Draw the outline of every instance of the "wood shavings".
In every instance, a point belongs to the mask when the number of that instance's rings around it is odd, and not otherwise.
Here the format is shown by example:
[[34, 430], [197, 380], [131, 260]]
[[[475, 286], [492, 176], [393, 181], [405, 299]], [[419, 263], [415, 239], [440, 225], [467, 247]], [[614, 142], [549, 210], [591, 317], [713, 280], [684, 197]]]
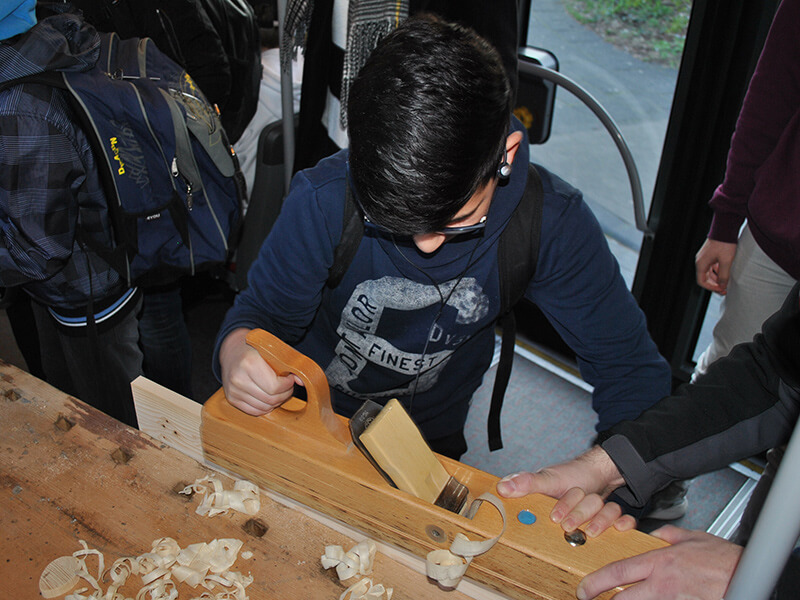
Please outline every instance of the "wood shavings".
[[139, 573], [139, 563], [134, 558], [126, 557], [115, 561], [106, 573], [106, 577], [112, 579], [106, 594], [111, 597], [116, 593], [118, 589], [124, 585], [130, 575], [135, 575]]
[[[153, 541], [151, 551], [136, 557], [126, 557], [116, 560], [108, 570], [104, 570], [104, 556], [98, 550], [90, 549], [84, 541], [80, 541], [82, 548], [71, 556], [61, 557], [50, 563], [43, 573], [40, 582], [40, 590], [45, 598], [53, 598], [66, 593], [77, 585], [82, 578], [92, 587], [83, 587], [66, 596], [64, 600], [131, 600], [130, 596], [118, 592], [134, 574], [139, 576], [142, 584], [134, 600], [175, 600], [179, 597], [178, 584], [185, 584], [194, 588], [201, 586], [207, 590], [198, 596], [193, 596], [193, 600], [247, 600], [246, 588], [252, 583], [254, 577], [230, 570], [237, 558], [244, 542], [234, 539], [216, 539], [206, 543], [191, 544], [182, 550], [173, 538], [161, 538]], [[98, 577], [91, 576], [86, 565], [86, 558], [96, 556], [98, 563]], [[103, 593], [99, 582], [109, 581], [108, 589]]]
[[[427, 576], [437, 581], [442, 587], [451, 588], [457, 585], [469, 566], [471, 559], [466, 560], [447, 549], [441, 549], [430, 552], [427, 556], [426, 568]], [[464, 535], [460, 533], [456, 535]]]
[[365, 540], [355, 545], [351, 550], [345, 553], [342, 547], [337, 545], [325, 546], [325, 553], [321, 558], [322, 566], [326, 569], [334, 567], [340, 580], [348, 579], [356, 575], [367, 575], [371, 573], [375, 555], [377, 550], [375, 543], [370, 540]]
[[72, 556], [63, 556], [56, 559], [49, 564], [42, 573], [39, 582], [39, 588], [41, 593], [44, 598], [53, 598], [63, 595], [75, 587], [80, 580], [78, 573], [80, 566], [78, 559]]
[[210, 517], [225, 513], [230, 509], [250, 515], [255, 515], [260, 509], [260, 500], [258, 486], [246, 480], [236, 480], [232, 490], [225, 490], [219, 477], [208, 476], [197, 480], [178, 493], [187, 494], [195, 493], [204, 495], [203, 499], [196, 509], [196, 514], [205, 515]]
[[152, 582], [140, 589], [136, 596], [136, 600], [174, 600], [178, 598], [178, 592], [174, 582], [169, 579], [159, 579]]
[[[351, 550], [345, 553], [342, 547], [337, 545], [330, 545], [325, 547], [325, 553], [321, 558], [322, 567], [326, 569], [335, 567], [337, 575], [340, 580], [346, 580], [358, 575], [367, 575], [371, 573], [377, 549], [375, 543], [370, 540], [365, 540], [355, 545]], [[366, 577], [347, 588], [341, 595], [339, 600], [391, 600], [393, 588], [386, 588], [381, 584], [373, 584], [371, 579]]]
[[[97, 550], [89, 548], [87, 544], [82, 540], [78, 540], [83, 549], [72, 554], [79, 561], [79, 567], [78, 576], [88, 582], [97, 594], [101, 591], [98, 581], [101, 580], [104, 570], [104, 555]], [[86, 565], [86, 558], [89, 556], [96, 556], [98, 563], [97, 572], [98, 574], [96, 578], [90, 574]]]
[[339, 600], [391, 600], [393, 592], [393, 588], [385, 588], [383, 584], [374, 584], [370, 578], [364, 578], [352, 585], [341, 594]]
[[217, 539], [207, 544], [192, 544], [178, 554], [177, 559], [179, 566], [184, 567], [181, 572], [186, 570], [201, 573], [204, 579], [207, 572], [218, 574], [226, 572], [233, 565], [242, 546], [242, 541], [234, 539]]
[[427, 576], [438, 582], [441, 587], [452, 588], [456, 586], [462, 578], [473, 558], [490, 550], [504, 533], [506, 528], [506, 514], [502, 503], [494, 494], [484, 493], [477, 500], [487, 501], [498, 510], [502, 518], [503, 524], [501, 532], [495, 537], [485, 541], [471, 541], [463, 533], [457, 533], [449, 550], [443, 549], [431, 551], [427, 556], [426, 567]]

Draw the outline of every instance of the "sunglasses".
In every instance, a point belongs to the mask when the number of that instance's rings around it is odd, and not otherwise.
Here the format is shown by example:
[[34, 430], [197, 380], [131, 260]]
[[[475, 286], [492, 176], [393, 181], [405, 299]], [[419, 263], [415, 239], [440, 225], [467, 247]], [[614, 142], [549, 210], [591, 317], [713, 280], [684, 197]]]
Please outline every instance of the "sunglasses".
[[[459, 226], [450, 226], [444, 227], [433, 232], [433, 233], [445, 235], [458, 235], [477, 232], [482, 230], [486, 227], [487, 216], [484, 215], [477, 223], [469, 225]], [[394, 234], [391, 231], [371, 221], [369, 217], [358, 199], [354, 196], [357, 205], [363, 216], [364, 225], [370, 228], [385, 234]]]
[[[483, 230], [486, 225], [487, 217], [485, 214], [477, 223], [469, 225], [459, 226], [447, 226], [433, 232], [433, 233], [445, 235], [458, 235], [477, 232]], [[371, 220], [353, 189], [353, 198], [358, 208], [362, 214], [365, 227], [375, 230], [384, 234], [393, 235], [393, 232], [379, 225]]]
[[[446, 226], [431, 233], [445, 235], [459, 235], [478, 232], [486, 228], [487, 217], [485, 214], [477, 223], [469, 225], [459, 226]], [[352, 182], [348, 162], [347, 166], [348, 178], [348, 182], [351, 188], [353, 198], [363, 217], [364, 226], [384, 234], [394, 235], [394, 233], [371, 220], [359, 199]]]

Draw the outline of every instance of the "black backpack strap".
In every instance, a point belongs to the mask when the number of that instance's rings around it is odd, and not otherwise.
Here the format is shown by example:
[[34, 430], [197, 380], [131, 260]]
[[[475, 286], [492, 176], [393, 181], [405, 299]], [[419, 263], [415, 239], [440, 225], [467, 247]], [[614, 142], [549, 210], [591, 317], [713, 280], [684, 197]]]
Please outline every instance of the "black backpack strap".
[[500, 236], [498, 251], [498, 263], [501, 307], [499, 321], [502, 331], [500, 357], [492, 394], [488, 419], [489, 448], [493, 451], [502, 448], [500, 417], [504, 396], [512, 369], [516, 331], [516, 321], [513, 308], [523, 296], [535, 273], [538, 258], [541, 230], [543, 195], [542, 184], [540, 177], [534, 166], [529, 164], [527, 183], [523, 195], [508, 224]]
[[31, 74], [0, 83], [0, 92], [17, 85], [25, 83], [37, 83], [67, 90], [67, 87], [61, 72], [55, 71], [46, 71], [32, 74]]
[[342, 234], [341, 238], [334, 251], [334, 261], [329, 270], [327, 286], [332, 289], [338, 286], [349, 267], [357, 251], [363, 236], [364, 228], [363, 220], [354, 200], [349, 180], [346, 184]]

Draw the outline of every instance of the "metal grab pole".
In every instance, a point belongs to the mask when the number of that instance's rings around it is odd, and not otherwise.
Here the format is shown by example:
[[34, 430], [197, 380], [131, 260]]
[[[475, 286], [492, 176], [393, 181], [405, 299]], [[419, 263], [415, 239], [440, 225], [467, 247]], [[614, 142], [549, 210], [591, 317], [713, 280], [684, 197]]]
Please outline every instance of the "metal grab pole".
[[775, 478], [749, 541], [723, 600], [768, 600], [780, 576], [787, 558], [792, 551], [800, 535], [800, 455], [800, 421], [798, 421]]
[[637, 229], [647, 235], [652, 235], [653, 231], [648, 226], [644, 210], [643, 194], [639, 174], [632, 155], [619, 129], [609, 114], [592, 95], [573, 80], [554, 70], [534, 64], [527, 64], [526, 68], [542, 78], [565, 88], [581, 100], [599, 119], [610, 134], [620, 153], [627, 171], [633, 197], [634, 215]]
[[[293, 163], [295, 151], [295, 139], [294, 118], [292, 61], [289, 59], [287, 69], [281, 69], [282, 128], [283, 138], [284, 188], [284, 195], [288, 193], [293, 171]], [[287, 0], [277, 0], [279, 28], [279, 40], [283, 41], [286, 14]]]

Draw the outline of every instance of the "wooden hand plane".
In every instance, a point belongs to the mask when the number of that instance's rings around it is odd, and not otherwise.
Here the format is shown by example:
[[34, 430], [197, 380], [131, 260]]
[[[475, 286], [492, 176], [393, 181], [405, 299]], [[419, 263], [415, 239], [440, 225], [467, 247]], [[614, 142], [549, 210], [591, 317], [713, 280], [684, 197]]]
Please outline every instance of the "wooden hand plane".
[[[431, 550], [448, 549], [458, 532], [475, 541], [496, 537], [503, 527], [501, 516], [491, 507], [477, 509], [471, 519], [392, 487], [351, 441], [347, 419], [333, 412], [326, 378], [320, 366], [263, 330], [251, 330], [246, 339], [279, 375], [293, 374], [299, 377], [307, 390], [307, 402], [294, 398], [268, 415], [254, 418], [229, 404], [221, 388], [203, 406], [201, 434], [204, 453], [209, 460], [266, 488], [271, 489], [352, 526], [381, 541], [397, 546], [424, 558]], [[515, 599], [573, 600], [579, 579], [607, 563], [665, 546], [664, 542], [637, 531], [619, 532], [612, 529], [577, 546], [566, 539], [563, 529], [548, 518], [556, 500], [534, 493], [523, 498], [502, 499], [508, 521], [505, 532], [490, 551], [473, 559], [465, 576]], [[486, 492], [496, 494], [497, 477], [437, 454], [448, 473], [468, 488], [471, 500]]]

